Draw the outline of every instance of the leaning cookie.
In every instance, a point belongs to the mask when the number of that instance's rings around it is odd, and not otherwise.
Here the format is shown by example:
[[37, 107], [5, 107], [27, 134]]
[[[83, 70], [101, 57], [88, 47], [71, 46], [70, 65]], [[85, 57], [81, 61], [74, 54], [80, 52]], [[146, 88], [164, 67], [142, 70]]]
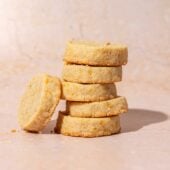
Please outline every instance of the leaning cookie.
[[49, 75], [43, 74], [41, 75], [35, 76], [30, 82], [21, 100], [19, 108], [18, 119], [20, 125], [23, 129], [27, 131], [38, 132], [42, 130], [50, 120], [52, 116], [56, 106], [59, 102], [61, 94], [61, 87], [60, 80], [56, 77], [51, 76]]
[[122, 113], [124, 113], [128, 111], [128, 105], [126, 99], [123, 97], [116, 97], [118, 98], [114, 98], [114, 99], [97, 102], [77, 102], [67, 101], [66, 105], [67, 113], [72, 116], [79, 117], [88, 117], [86, 118], [95, 117], [104, 117], [118, 115]]
[[62, 98], [69, 101], [83, 101], [81, 102], [88, 101], [101, 101], [115, 98], [117, 95], [116, 91], [116, 87], [115, 84], [84, 84], [74, 83], [63, 81], [62, 82]]
[[106, 136], [114, 134], [120, 132], [120, 120], [119, 116], [115, 116], [102, 118], [86, 118], [72, 117], [61, 112], [59, 112], [59, 115], [56, 126], [55, 131], [64, 135], [79, 137], [93, 137]]
[[100, 67], [88, 66], [78, 65], [64, 64], [63, 73], [63, 75], [62, 76], [65, 81], [67, 81], [79, 83], [93, 83], [91, 84], [100, 83], [104, 84], [107, 83], [111, 83], [118, 82], [122, 80], [122, 67]]
[[128, 51], [127, 46], [123, 45], [107, 43], [103, 44], [95, 43], [91, 42], [71, 41], [67, 43], [67, 45], [64, 57], [64, 61], [68, 62], [66, 63], [81, 64], [87, 65], [106, 66], [117, 66], [124, 65], [127, 63], [128, 57]]

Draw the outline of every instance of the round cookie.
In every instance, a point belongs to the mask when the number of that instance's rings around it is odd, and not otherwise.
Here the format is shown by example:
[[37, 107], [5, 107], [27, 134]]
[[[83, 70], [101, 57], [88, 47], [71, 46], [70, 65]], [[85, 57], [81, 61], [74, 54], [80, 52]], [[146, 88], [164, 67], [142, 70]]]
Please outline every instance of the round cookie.
[[61, 85], [60, 80], [56, 77], [44, 74], [43, 74], [35, 76], [28, 85], [26, 90], [21, 100], [19, 108], [18, 119], [20, 125], [24, 130], [34, 132], [38, 132], [42, 130], [50, 120], [51, 117], [56, 107], [56, 106], [59, 102], [61, 94]]
[[70, 82], [62, 81], [62, 98], [69, 101], [101, 101], [115, 98], [117, 95], [116, 91], [116, 87], [115, 84], [84, 84], [74, 83]]
[[77, 102], [67, 101], [66, 105], [67, 113], [72, 116], [79, 117], [88, 117], [86, 118], [95, 117], [104, 117], [118, 115], [122, 113], [124, 113], [128, 111], [128, 105], [126, 99], [123, 97], [116, 97], [118, 98], [114, 98], [114, 99], [97, 102]]
[[107, 43], [103, 44], [95, 43], [91, 42], [71, 41], [67, 43], [67, 45], [64, 57], [64, 61], [68, 62], [66, 63], [81, 64], [87, 65], [106, 66], [117, 66], [124, 65], [127, 63], [128, 59], [128, 51], [127, 46], [123, 45]]
[[122, 80], [122, 68], [121, 66], [117, 67], [98, 67], [90, 66], [78, 65], [64, 64], [63, 73], [63, 75], [62, 76], [65, 81], [67, 81], [79, 83], [93, 83], [91, 84], [100, 83], [104, 84], [107, 83], [111, 83], [118, 82]]
[[120, 120], [119, 116], [106, 117], [102, 118], [84, 118], [74, 117], [64, 114], [66, 113], [59, 112], [59, 115], [56, 126], [55, 131], [64, 135], [79, 137], [94, 137], [105, 136], [113, 134], [120, 132]]

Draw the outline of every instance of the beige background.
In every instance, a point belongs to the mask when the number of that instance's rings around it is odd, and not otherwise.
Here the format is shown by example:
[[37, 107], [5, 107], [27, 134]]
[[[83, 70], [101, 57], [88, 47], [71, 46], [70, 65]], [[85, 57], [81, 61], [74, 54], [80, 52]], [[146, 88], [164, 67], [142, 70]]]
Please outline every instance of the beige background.
[[[170, 169], [170, 123], [168, 118], [170, 107], [170, 0], [98, 0], [47, 0], [1, 0], [0, 5], [0, 114], [0, 169], [4, 170], [49, 169], [122, 169], [140, 170], [145, 169]], [[123, 82], [117, 84], [118, 86], [119, 94], [127, 97], [130, 109], [129, 113], [122, 116], [122, 134], [109, 137], [93, 139], [72, 138], [59, 135], [52, 135], [48, 134], [54, 125], [55, 121], [52, 121], [41, 135], [29, 134], [23, 133], [19, 128], [16, 119], [18, 100], [22, 93], [28, 80], [37, 73], [44, 72], [56, 75], [61, 76], [63, 55], [66, 42], [71, 39], [75, 39], [94, 40], [103, 42], [108, 41], [119, 43], [127, 44], [129, 48], [129, 61], [128, 65], [124, 67], [124, 75]], [[11, 129], [18, 129], [17, 133], [10, 133]], [[53, 119], [58, 115], [56, 111]], [[59, 108], [65, 106], [61, 103]]]

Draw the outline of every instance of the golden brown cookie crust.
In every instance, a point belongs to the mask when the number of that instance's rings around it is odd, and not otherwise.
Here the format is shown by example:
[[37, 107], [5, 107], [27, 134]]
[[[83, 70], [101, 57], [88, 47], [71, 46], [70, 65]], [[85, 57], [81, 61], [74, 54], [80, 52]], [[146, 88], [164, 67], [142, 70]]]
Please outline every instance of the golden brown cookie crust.
[[88, 118], [93, 117], [106, 117], [111, 116], [118, 115], [122, 113], [124, 113], [128, 111], [128, 105], [126, 99], [123, 97], [116, 97], [116, 98], [109, 100], [102, 101], [98, 102], [77, 102], [67, 101], [66, 104], [67, 113], [72, 116], [77, 117], [84, 117]]
[[86, 118], [72, 117], [61, 112], [59, 112], [59, 115], [56, 126], [55, 131], [64, 135], [79, 137], [93, 137], [106, 136], [114, 134], [119, 132], [120, 130], [120, 120], [119, 116], [115, 116], [102, 118]]
[[64, 57], [64, 61], [68, 62], [66, 63], [81, 64], [89, 65], [104, 66], [117, 66], [124, 65], [127, 63], [128, 59], [128, 51], [127, 46], [123, 45], [107, 43], [103, 44], [95, 43], [91, 42], [71, 41], [67, 43], [67, 44]]
[[42, 74], [36, 76], [30, 81], [24, 94], [22, 97], [19, 108], [18, 118], [20, 126], [25, 130], [27, 131], [38, 132], [42, 130], [46, 125], [49, 121], [56, 107], [56, 106], [59, 102], [61, 94], [61, 85], [60, 80], [56, 77], [51, 76], [46, 74]]
[[70, 82], [62, 81], [62, 98], [69, 101], [101, 101], [115, 98], [117, 95], [116, 91], [116, 87], [115, 84], [84, 84], [74, 83]]
[[107, 83], [111, 83], [118, 82], [122, 80], [122, 68], [121, 66], [115, 67], [98, 67], [90, 66], [80, 65], [64, 64], [63, 73], [62, 78], [66, 81], [78, 83], [93, 83], [91, 84], [99, 83], [103, 84]]

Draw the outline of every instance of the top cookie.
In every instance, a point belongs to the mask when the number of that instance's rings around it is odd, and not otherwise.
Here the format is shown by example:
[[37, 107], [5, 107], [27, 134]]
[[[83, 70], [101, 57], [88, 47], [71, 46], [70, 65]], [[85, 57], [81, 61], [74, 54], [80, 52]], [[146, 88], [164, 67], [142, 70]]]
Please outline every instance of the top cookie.
[[128, 57], [128, 51], [127, 46], [123, 45], [107, 43], [103, 44], [89, 42], [77, 41], [71, 41], [67, 43], [67, 45], [64, 57], [64, 61], [68, 63], [79, 64], [102, 66], [117, 66], [124, 65], [127, 63]]

